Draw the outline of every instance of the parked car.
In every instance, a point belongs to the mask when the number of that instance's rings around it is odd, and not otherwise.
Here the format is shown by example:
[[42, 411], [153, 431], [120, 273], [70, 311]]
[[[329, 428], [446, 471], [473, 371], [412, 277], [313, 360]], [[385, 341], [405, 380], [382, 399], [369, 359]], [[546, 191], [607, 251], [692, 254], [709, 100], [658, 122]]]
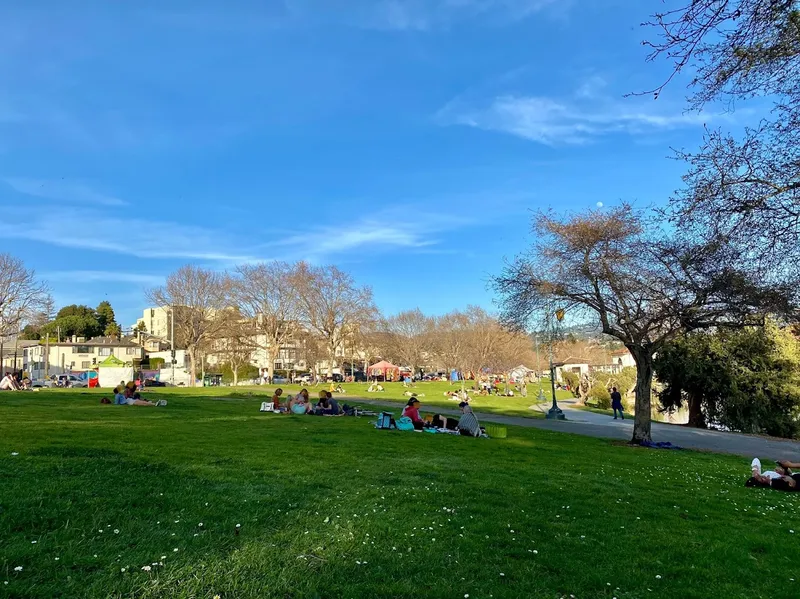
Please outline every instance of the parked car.
[[327, 381], [331, 382], [338, 383], [344, 382], [344, 377], [343, 375], [338, 373], [334, 373], [333, 375], [328, 375], [327, 377]]
[[49, 387], [76, 388], [85, 388], [88, 386], [88, 382], [79, 378], [75, 375], [69, 374], [60, 374], [58, 375], [52, 375], [49, 380], [45, 382], [45, 386]]
[[158, 380], [152, 379], [145, 379], [144, 383], [144, 387], [165, 387], [166, 383]]
[[301, 374], [296, 377], [295, 378], [295, 382], [303, 384], [308, 384], [312, 383], [313, 379], [312, 375], [308, 373], [304, 373], [306, 374]]
[[289, 379], [285, 377], [274, 376], [272, 380], [272, 384], [287, 384], [289, 383]]

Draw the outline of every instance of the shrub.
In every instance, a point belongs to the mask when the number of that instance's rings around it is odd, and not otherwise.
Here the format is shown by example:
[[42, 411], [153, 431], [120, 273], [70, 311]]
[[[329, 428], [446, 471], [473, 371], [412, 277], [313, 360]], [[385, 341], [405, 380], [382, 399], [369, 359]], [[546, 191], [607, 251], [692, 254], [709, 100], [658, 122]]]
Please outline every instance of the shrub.
[[571, 391], [575, 397], [579, 397], [579, 390], [580, 378], [578, 374], [573, 372], [566, 372], [566, 371], [561, 373], [565, 383], [569, 385]]
[[595, 383], [588, 392], [588, 400], [595, 404], [596, 407], [603, 409], [609, 409], [611, 406], [611, 398], [609, 390], [602, 384]]

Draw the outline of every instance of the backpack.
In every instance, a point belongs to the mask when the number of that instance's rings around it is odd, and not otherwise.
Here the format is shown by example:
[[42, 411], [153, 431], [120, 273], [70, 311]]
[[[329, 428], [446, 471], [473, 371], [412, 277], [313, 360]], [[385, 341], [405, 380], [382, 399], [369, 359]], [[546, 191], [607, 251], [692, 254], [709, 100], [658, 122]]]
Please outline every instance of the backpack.
[[392, 429], [392, 413], [386, 412], [382, 412], [378, 417], [378, 419], [375, 425], [378, 429]]
[[408, 416], [403, 416], [396, 420], [396, 426], [398, 430], [405, 431], [414, 431], [414, 426], [413, 422]]

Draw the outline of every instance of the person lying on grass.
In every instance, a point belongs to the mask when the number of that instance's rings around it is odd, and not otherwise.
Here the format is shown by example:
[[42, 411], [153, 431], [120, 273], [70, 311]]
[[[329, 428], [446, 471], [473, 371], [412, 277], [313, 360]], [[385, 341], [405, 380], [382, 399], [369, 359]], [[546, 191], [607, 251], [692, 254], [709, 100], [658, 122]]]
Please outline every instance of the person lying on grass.
[[755, 457], [751, 463], [751, 478], [747, 480], [745, 485], [748, 487], [767, 487], [779, 490], [790, 491], [800, 491], [800, 474], [793, 474], [790, 468], [800, 467], [800, 463], [795, 463], [787, 461], [778, 462], [774, 470], [762, 472], [761, 461]]
[[138, 393], [133, 393], [127, 386], [123, 390], [118, 387], [113, 390], [115, 399], [114, 403], [117, 405], [129, 405], [155, 407], [167, 406], [166, 400], [160, 400], [157, 402], [152, 402], [141, 399]]
[[367, 392], [383, 392], [384, 390], [383, 386], [378, 383], [372, 383], [367, 390]]

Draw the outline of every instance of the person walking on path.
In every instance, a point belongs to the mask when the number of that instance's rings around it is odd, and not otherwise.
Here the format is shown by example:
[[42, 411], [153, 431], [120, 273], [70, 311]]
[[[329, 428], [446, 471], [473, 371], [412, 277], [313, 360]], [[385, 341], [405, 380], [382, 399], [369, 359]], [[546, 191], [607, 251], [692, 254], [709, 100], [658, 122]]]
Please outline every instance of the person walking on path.
[[612, 387], [611, 397], [612, 403], [612, 408], [614, 412], [614, 419], [617, 420], [617, 410], [620, 416], [624, 421], [624, 416], [622, 402], [622, 398], [616, 387]]

